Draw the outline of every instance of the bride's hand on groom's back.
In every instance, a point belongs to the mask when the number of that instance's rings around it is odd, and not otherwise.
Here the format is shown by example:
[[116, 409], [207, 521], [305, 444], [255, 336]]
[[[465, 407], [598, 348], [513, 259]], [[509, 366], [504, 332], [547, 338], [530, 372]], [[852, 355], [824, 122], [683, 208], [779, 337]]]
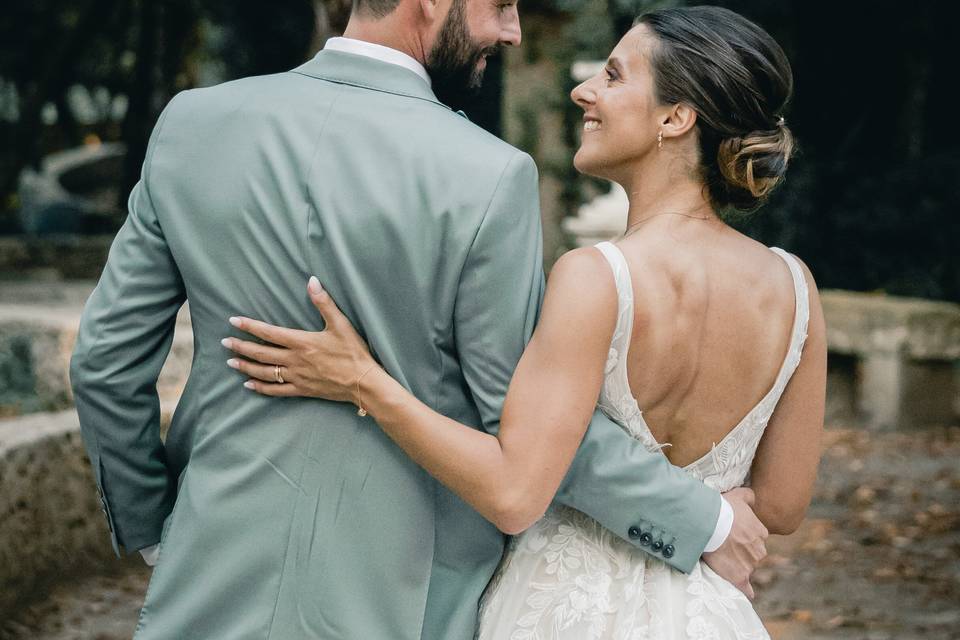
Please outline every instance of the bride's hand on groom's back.
[[359, 376], [376, 364], [367, 345], [316, 278], [311, 278], [308, 287], [308, 294], [325, 321], [326, 328], [322, 331], [306, 331], [281, 327], [246, 317], [234, 317], [229, 320], [233, 326], [271, 344], [264, 344], [227, 337], [222, 341], [222, 345], [244, 358], [231, 357], [227, 362], [229, 366], [249, 376], [244, 386], [258, 393], [274, 396], [300, 396], [324, 398], [329, 400], [356, 402], [356, 384]]
[[750, 580], [752, 573], [767, 554], [765, 542], [769, 534], [767, 529], [754, 513], [752, 508], [755, 500], [754, 492], [747, 488], [738, 488], [723, 494], [734, 511], [733, 525], [724, 543], [713, 552], [704, 553], [703, 559], [712, 570], [739, 589], [752, 600], [754, 593]]

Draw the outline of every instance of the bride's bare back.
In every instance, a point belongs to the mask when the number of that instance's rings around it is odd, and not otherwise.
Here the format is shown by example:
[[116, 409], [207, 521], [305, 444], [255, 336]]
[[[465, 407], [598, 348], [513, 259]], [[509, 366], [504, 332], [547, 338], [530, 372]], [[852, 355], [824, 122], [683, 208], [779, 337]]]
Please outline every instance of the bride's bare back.
[[[684, 466], [700, 458], [725, 437], [772, 387], [789, 346], [796, 304], [792, 277], [787, 263], [767, 247], [719, 222], [666, 216], [648, 221], [642, 228], [617, 243], [627, 259], [634, 291], [634, 321], [627, 366], [630, 388], [656, 441], [672, 444], [663, 451], [674, 465]], [[804, 267], [811, 294], [811, 340], [772, 417], [757, 454], [753, 472], [753, 486], [763, 493], [763, 474], [776, 466], [781, 470], [791, 448], [800, 461], [819, 455], [819, 430], [803, 426], [822, 424], [824, 371], [823, 322], [814, 282]], [[797, 465], [815, 472], [815, 465]]]
[[761, 399], [773, 384], [788, 347], [795, 310], [793, 279], [785, 262], [765, 246], [719, 223], [694, 220], [659, 219], [618, 243], [627, 260], [634, 289], [635, 315], [628, 362], [629, 384], [657, 441], [673, 445], [663, 451], [674, 464], [682, 466], [699, 458], [724, 437]]

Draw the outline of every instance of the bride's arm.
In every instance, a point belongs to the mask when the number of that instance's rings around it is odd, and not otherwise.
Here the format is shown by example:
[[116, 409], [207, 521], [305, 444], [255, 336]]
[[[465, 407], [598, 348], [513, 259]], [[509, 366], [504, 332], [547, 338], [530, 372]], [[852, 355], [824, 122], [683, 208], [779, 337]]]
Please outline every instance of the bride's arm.
[[548, 281], [541, 318], [511, 380], [496, 436], [464, 426], [428, 408], [379, 367], [363, 378], [357, 398], [391, 438], [428, 471], [506, 533], [520, 533], [543, 515], [568, 469], [594, 411], [603, 377], [604, 366], [616, 321], [617, 297], [609, 266], [598, 250], [592, 248], [570, 251], [557, 262]]
[[785, 535], [794, 532], [803, 519], [811, 499], [821, 453], [821, 440], [824, 422], [827, 352], [824, 317], [816, 285], [807, 267], [802, 266], [809, 290], [809, 309], [808, 334], [799, 364], [778, 403], [759, 444], [751, 471], [751, 485], [756, 497], [754, 511], [771, 533]]
[[[312, 361], [321, 363], [326, 380], [312, 379], [308, 394], [360, 404], [408, 455], [505, 533], [514, 534], [526, 529], [544, 513], [566, 473], [593, 415], [603, 376], [603, 370], [616, 321], [617, 297], [610, 268], [598, 250], [590, 248], [568, 252], [556, 263], [548, 283], [539, 323], [519, 362], [508, 389], [497, 435], [468, 427], [429, 408], [375, 363], [355, 331], [326, 292], [312, 295], [327, 324], [327, 352], [313, 352]], [[265, 384], [254, 380], [247, 386], [263, 392]], [[351, 383], [365, 372], [358, 385]], [[256, 377], [257, 371], [245, 371]]]

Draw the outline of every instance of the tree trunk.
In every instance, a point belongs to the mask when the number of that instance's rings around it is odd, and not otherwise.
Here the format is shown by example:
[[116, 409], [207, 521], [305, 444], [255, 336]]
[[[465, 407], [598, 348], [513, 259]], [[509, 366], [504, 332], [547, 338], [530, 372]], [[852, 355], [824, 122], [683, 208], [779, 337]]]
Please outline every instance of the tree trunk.
[[123, 125], [122, 137], [126, 142], [127, 148], [118, 206], [123, 209], [128, 195], [139, 178], [154, 118], [153, 103], [156, 69], [158, 36], [157, 32], [159, 7], [154, 0], [141, 0], [139, 8], [139, 30], [135, 68], [129, 91], [129, 106]]

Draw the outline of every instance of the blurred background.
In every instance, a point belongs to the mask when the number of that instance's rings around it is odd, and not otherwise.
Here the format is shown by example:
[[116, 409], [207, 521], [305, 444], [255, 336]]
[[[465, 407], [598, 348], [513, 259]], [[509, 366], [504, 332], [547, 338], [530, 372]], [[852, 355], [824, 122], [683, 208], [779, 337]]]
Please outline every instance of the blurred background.
[[[774, 541], [767, 564], [757, 575], [758, 607], [776, 638], [960, 638], [960, 400], [958, 390], [960, 347], [960, 128], [955, 124], [956, 26], [947, 2], [746, 0], [717, 2], [758, 22], [783, 45], [794, 67], [795, 95], [784, 114], [801, 147], [784, 184], [761, 210], [729, 222], [767, 245], [781, 246], [805, 259], [823, 291], [830, 343], [828, 430], [817, 495], [806, 524], [795, 535]], [[123, 222], [127, 195], [138, 178], [149, 134], [163, 106], [179, 91], [247, 76], [287, 71], [310, 57], [345, 26], [351, 3], [341, 0], [7, 0], [0, 9], [0, 638], [130, 638], [149, 573], [136, 556], [118, 562], [112, 555], [72, 410], [66, 367], [83, 302], [96, 282], [114, 234]], [[578, 176], [571, 166], [581, 122], [568, 93], [607, 54], [640, 11], [686, 3], [633, 0], [520, 0], [523, 45], [490, 62], [480, 96], [444, 96], [478, 124], [532, 155], [540, 168], [546, 268], [573, 246], [611, 237], [624, 227], [625, 200], [606, 183]], [[167, 417], [189, 370], [192, 339], [185, 312], [160, 388]]]

